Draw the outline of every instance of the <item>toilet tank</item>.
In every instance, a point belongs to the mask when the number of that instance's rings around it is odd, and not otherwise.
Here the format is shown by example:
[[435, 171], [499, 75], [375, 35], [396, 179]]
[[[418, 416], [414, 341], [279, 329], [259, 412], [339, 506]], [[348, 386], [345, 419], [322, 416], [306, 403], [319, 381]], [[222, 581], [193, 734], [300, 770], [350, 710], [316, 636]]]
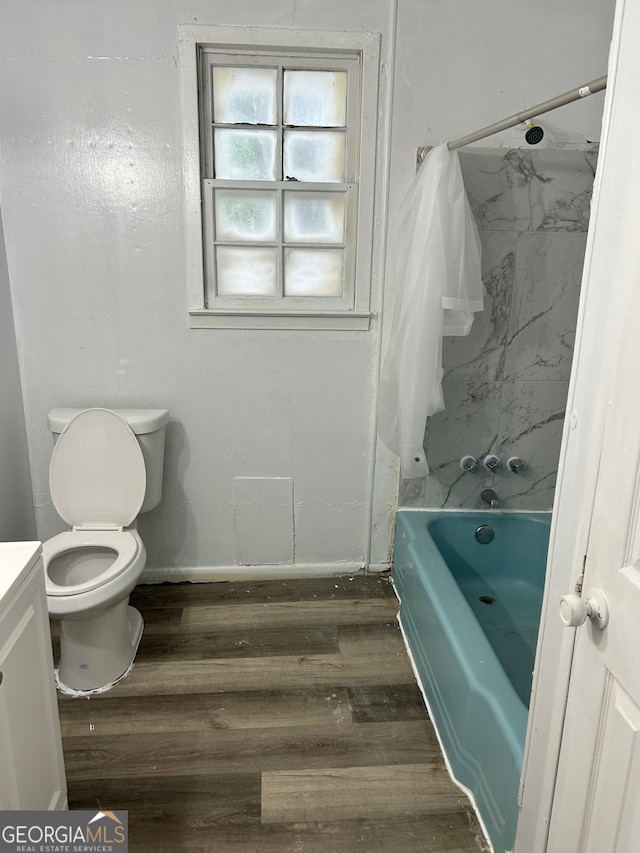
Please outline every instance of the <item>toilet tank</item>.
[[[169, 420], [169, 412], [165, 409], [110, 409], [127, 423], [136, 436], [142, 450], [146, 468], [146, 491], [140, 513], [148, 512], [160, 502], [162, 491], [165, 437], [166, 427]], [[55, 408], [48, 413], [48, 427], [56, 439], [70, 421], [84, 409], [76, 408]]]

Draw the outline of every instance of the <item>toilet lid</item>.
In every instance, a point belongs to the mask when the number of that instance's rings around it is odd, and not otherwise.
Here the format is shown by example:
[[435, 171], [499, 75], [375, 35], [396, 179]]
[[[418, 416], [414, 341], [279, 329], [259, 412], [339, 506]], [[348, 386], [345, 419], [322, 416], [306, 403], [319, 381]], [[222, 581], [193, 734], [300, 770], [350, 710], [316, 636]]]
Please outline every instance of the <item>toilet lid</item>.
[[103, 527], [128, 526], [136, 518], [144, 499], [146, 484], [146, 468], [141, 448], [135, 435], [125, 421], [112, 411], [105, 409], [89, 409], [81, 412], [72, 419], [60, 435], [54, 447], [50, 468], [50, 490], [53, 503], [60, 516], [71, 526]]

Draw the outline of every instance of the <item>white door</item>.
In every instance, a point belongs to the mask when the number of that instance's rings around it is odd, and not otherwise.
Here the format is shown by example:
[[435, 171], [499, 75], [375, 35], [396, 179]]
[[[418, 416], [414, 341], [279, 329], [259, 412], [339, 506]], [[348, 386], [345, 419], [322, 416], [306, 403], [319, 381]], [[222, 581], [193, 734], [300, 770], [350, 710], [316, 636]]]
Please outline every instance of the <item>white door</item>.
[[[608, 310], [600, 316], [602, 335], [590, 314], [588, 294], [584, 321], [596, 332], [586, 344], [594, 352], [613, 353], [613, 359], [603, 358], [605, 376], [591, 374], [595, 397], [599, 385], [608, 387], [596, 490], [592, 504], [581, 601], [598, 601], [598, 593], [609, 605], [609, 622], [603, 629], [588, 617], [582, 626], [563, 629], [576, 635], [547, 847], [548, 853], [638, 853], [640, 849], [640, 113], [637, 87], [640, 76], [640, 1], [619, 0], [610, 67], [606, 140], [599, 169], [603, 170], [586, 280], [589, 292], [609, 292]], [[581, 371], [593, 368], [593, 359], [580, 359], [576, 367], [576, 387], [589, 388]], [[567, 433], [567, 443], [580, 442], [579, 431]], [[578, 419], [581, 411], [579, 398], [575, 406]], [[581, 410], [588, 411], [588, 399]]]

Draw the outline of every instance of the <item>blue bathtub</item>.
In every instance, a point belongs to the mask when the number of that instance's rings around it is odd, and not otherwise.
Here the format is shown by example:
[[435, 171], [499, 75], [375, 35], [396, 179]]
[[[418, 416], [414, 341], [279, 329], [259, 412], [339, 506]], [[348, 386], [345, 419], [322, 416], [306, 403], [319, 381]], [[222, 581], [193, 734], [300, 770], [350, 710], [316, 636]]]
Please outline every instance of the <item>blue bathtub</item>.
[[[551, 513], [540, 512], [413, 510], [398, 511], [394, 553], [393, 578], [400, 601], [400, 621], [448, 761], [456, 780], [471, 791], [496, 853], [512, 850], [518, 811], [518, 795], [535, 652], [543, 592]], [[476, 530], [483, 525], [490, 525], [494, 538], [484, 545], [476, 539]]]

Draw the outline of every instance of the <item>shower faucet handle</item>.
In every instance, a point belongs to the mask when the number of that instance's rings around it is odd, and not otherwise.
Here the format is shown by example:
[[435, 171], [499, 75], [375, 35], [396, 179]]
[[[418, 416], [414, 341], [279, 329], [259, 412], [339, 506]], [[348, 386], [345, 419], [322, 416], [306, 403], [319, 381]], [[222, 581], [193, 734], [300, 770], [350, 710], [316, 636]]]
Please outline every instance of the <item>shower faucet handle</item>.
[[484, 467], [491, 472], [495, 472], [501, 468], [501, 463], [499, 458], [494, 454], [488, 454], [483, 461]]
[[459, 464], [461, 469], [466, 472], [474, 474], [478, 472], [480, 466], [479, 465], [475, 457], [467, 455], [462, 457]]
[[517, 474], [520, 473], [528, 467], [522, 458], [515, 456], [511, 456], [507, 461], [507, 466], [510, 471]]

